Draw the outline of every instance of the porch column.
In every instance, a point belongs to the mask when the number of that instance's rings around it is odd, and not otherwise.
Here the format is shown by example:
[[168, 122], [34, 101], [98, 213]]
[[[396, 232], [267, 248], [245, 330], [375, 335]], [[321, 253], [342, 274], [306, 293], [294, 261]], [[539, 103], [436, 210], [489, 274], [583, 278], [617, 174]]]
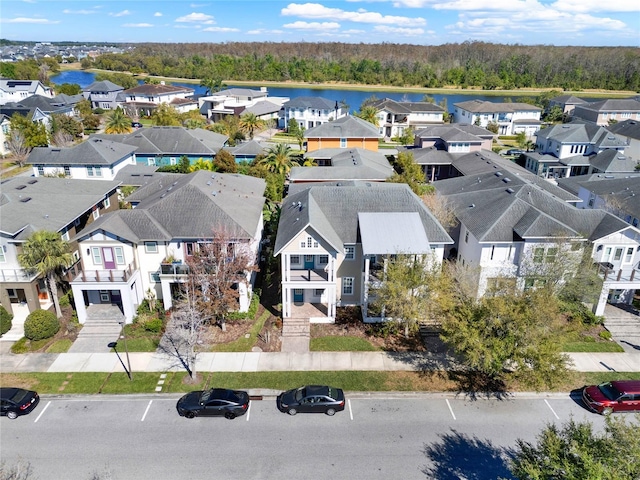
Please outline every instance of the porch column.
[[282, 315], [283, 319], [289, 317], [290, 315], [289, 308], [289, 287], [283, 287], [282, 290]]
[[609, 286], [605, 283], [602, 288], [594, 314], [601, 317], [604, 313], [607, 300], [609, 292]]
[[136, 313], [134, 306], [134, 300], [132, 297], [132, 289], [125, 285], [119, 289], [120, 295], [122, 301], [123, 313], [125, 317], [125, 323], [132, 323], [134, 317]]
[[87, 318], [86, 307], [84, 302], [84, 298], [83, 291], [80, 285], [72, 285], [72, 289], [74, 301], [79, 324], [84, 324]]
[[169, 310], [172, 306], [172, 299], [170, 283], [168, 280], [162, 280], [161, 283], [162, 298], [163, 306], [165, 310]]

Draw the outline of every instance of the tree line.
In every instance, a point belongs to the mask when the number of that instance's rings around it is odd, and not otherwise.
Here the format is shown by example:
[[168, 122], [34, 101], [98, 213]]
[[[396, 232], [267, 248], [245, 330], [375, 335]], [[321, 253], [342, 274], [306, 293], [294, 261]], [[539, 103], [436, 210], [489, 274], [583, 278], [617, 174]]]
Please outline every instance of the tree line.
[[93, 67], [110, 70], [190, 79], [211, 78], [244, 81], [270, 81], [333, 82], [404, 87], [413, 86], [430, 88], [445, 87], [481, 87], [485, 89], [540, 88], [561, 88], [565, 90], [599, 89], [640, 91], [640, 51], [631, 47], [587, 47], [542, 45], [534, 46], [496, 44], [483, 42], [468, 42], [435, 46], [384, 43], [378, 44], [316, 43], [229, 42], [225, 43], [140, 43], [130, 52], [122, 54], [103, 54], [93, 61], [84, 59], [83, 68]]

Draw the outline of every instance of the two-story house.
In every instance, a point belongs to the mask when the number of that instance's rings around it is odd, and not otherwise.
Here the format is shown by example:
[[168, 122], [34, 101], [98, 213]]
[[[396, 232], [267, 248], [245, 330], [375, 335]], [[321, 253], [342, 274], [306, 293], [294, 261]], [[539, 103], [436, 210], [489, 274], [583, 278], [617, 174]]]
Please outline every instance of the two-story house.
[[30, 312], [51, 305], [47, 289], [42, 278], [35, 273], [25, 270], [18, 261], [18, 255], [21, 251], [21, 246], [34, 231], [43, 230], [59, 232], [62, 239], [70, 242], [71, 250], [75, 260], [79, 260], [80, 252], [77, 244], [72, 240], [78, 232], [106, 213], [118, 209], [117, 189], [119, 182], [94, 182], [86, 180], [74, 180], [58, 178], [35, 178], [13, 177], [2, 182], [2, 192], [0, 196], [0, 302], [10, 313], [15, 309], [25, 308]]
[[91, 109], [100, 108], [105, 110], [116, 109], [119, 105], [125, 101], [124, 92], [124, 88], [114, 83], [107, 80], [102, 81], [97, 81], [88, 86], [83, 89], [82, 94], [84, 98], [91, 102]]
[[136, 164], [134, 154], [137, 147], [128, 145], [103, 138], [92, 136], [86, 141], [68, 148], [46, 147], [35, 147], [29, 156], [28, 161], [33, 167], [33, 173], [34, 177], [59, 176], [77, 179], [104, 180], [113, 180], [119, 171], [126, 166]]
[[435, 182], [434, 187], [449, 203], [460, 223], [453, 235], [455, 243], [448, 255], [477, 275], [478, 297], [498, 288], [529, 289], [547, 280], [548, 273], [556, 275], [559, 282], [576, 271], [584, 249], [589, 249], [594, 262], [608, 265], [602, 272], [606, 278], [594, 313], [601, 315], [607, 301], [630, 303], [633, 290], [640, 287], [640, 271], [637, 266], [640, 259], [640, 230], [603, 210], [585, 210], [576, 208], [562, 198], [569, 195], [561, 189], [550, 184], [543, 188], [519, 176], [511, 175], [504, 170], [480, 175], [459, 177]]
[[380, 135], [388, 139], [402, 136], [407, 129], [411, 128], [414, 132], [420, 129], [425, 128], [431, 125], [443, 123], [444, 109], [437, 105], [427, 102], [400, 102], [387, 98], [373, 102], [371, 105], [378, 110], [378, 125]]
[[333, 121], [325, 123], [307, 130], [303, 133], [307, 141], [307, 154], [318, 150], [339, 148], [342, 149], [361, 148], [372, 151], [378, 151], [379, 139], [381, 138], [377, 127], [370, 123], [357, 117], [348, 115]]
[[595, 102], [591, 102], [575, 106], [573, 117], [602, 126], [606, 126], [613, 122], [618, 122], [628, 120], [640, 120], [640, 101], [633, 98], [627, 99], [609, 99]]
[[515, 135], [522, 132], [528, 137], [533, 135], [540, 129], [541, 121], [540, 121], [542, 109], [534, 105], [517, 102], [506, 102], [502, 103], [476, 100], [454, 103], [453, 122], [460, 123], [473, 124], [485, 128], [491, 123], [497, 124], [499, 135]]
[[149, 116], [161, 104], [166, 104], [175, 108], [180, 114], [198, 108], [198, 101], [193, 98], [194, 89], [188, 87], [169, 85], [162, 82], [159, 84], [142, 84], [124, 91], [125, 102], [124, 106], [134, 109], [141, 114]]
[[445, 246], [453, 242], [451, 238], [419, 198], [404, 184], [364, 182], [347, 182], [339, 185], [330, 184], [313, 186], [302, 189], [286, 197], [283, 203], [274, 250], [274, 256], [280, 256], [282, 277], [282, 310], [284, 320], [301, 314], [312, 322], [334, 323], [337, 307], [355, 305], [362, 306], [363, 321], [381, 321], [380, 312], [369, 311], [369, 288], [380, 280], [385, 256], [400, 254], [431, 255], [435, 261], [442, 262]]
[[54, 95], [53, 89], [45, 85], [41, 82], [37, 80], [22, 80], [0, 79], [0, 106], [10, 102], [19, 102], [33, 95], [41, 95], [52, 99]]
[[287, 128], [291, 119], [295, 120], [299, 127], [306, 130], [343, 117], [348, 114], [337, 101], [327, 99], [322, 97], [308, 96], [302, 96], [291, 99], [283, 104], [280, 114], [279, 124], [280, 128]]
[[568, 117], [573, 115], [574, 110], [577, 105], [581, 105], [589, 103], [585, 100], [571, 95], [561, 95], [550, 99], [548, 103], [548, 111], [554, 107], [559, 107], [562, 111], [564, 115]]
[[[188, 174], [154, 174], [153, 178], [127, 198], [134, 208], [115, 212], [100, 218], [78, 236], [83, 271], [71, 281], [79, 321], [83, 324], [92, 305], [112, 304], [119, 305], [127, 323], [131, 322], [140, 303], [150, 295], [162, 301], [165, 309], [172, 308], [174, 297], [180, 293], [179, 285], [188, 273], [187, 259], [204, 243], [211, 241], [215, 232], [226, 234], [234, 249], [248, 251], [257, 263], [263, 226], [262, 210], [264, 203], [265, 182], [261, 179], [235, 174], [222, 174], [201, 170]], [[246, 311], [250, 303], [255, 272], [246, 272], [245, 281], [238, 283], [238, 299], [240, 311]]]
[[612, 124], [606, 127], [606, 129], [615, 135], [626, 140], [627, 145], [624, 151], [626, 155], [640, 161], [640, 121], [636, 120], [626, 120]]
[[[198, 97], [198, 106], [200, 113], [210, 120], [216, 122], [230, 115], [238, 117], [246, 112], [250, 112], [263, 119], [274, 119], [279, 118], [281, 106], [290, 99], [287, 97], [269, 97], [267, 89], [263, 86], [259, 90], [244, 88], [231, 88], [219, 91], [207, 96]], [[274, 110], [273, 105], [278, 105], [277, 109]]]

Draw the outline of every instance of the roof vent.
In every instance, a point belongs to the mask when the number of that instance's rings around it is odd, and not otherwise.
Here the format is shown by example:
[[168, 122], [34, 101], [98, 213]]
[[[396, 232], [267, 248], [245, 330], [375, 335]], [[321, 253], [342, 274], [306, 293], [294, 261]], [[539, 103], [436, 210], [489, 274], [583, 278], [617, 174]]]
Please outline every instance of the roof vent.
[[498, 172], [495, 172], [495, 176], [500, 177], [503, 175], [500, 171], [496, 171]]
[[511, 194], [515, 192], [514, 191], [512, 188], [507, 188], [506, 191]]
[[25, 203], [30, 201], [31, 199], [31, 197], [24, 197], [26, 198], [22, 198], [21, 197], [20, 202]]
[[160, 198], [164, 198], [166, 195], [166, 193], [163, 193], [160, 197]]
[[502, 181], [506, 183], [512, 182], [511, 181], [511, 179], [507, 177], [505, 177]]
[[213, 191], [210, 193], [214, 196], [216, 196], [218, 192], [214, 190], [215, 191]]
[[211, 181], [207, 181], [206, 184], [207, 185], [209, 186], [213, 183]]
[[172, 187], [173, 186], [177, 185], [178, 182], [176, 181], [172, 183]]
[[469, 207], [470, 208], [475, 208], [475, 204], [472, 203]]
[[25, 186], [27, 185], [20, 185], [16, 187], [17, 190], [21, 190], [27, 187]]
[[31, 179], [33, 180], [29, 180], [28, 183], [30, 184], [34, 184], [38, 182], [38, 180], [36, 179]]

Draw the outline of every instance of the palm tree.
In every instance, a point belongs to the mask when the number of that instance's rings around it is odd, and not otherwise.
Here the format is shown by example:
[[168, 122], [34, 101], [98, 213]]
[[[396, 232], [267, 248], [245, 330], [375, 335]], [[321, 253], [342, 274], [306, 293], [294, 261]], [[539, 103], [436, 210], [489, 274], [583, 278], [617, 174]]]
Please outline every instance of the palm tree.
[[18, 256], [19, 263], [26, 269], [30, 271], [37, 272], [39, 276], [44, 277], [47, 288], [53, 301], [57, 317], [60, 318], [62, 315], [57, 294], [57, 274], [64, 268], [70, 266], [73, 262], [73, 258], [68, 243], [62, 240], [59, 233], [51, 231], [41, 230], [33, 233], [23, 244], [22, 251]]
[[378, 127], [379, 126], [378, 121], [378, 110], [374, 107], [370, 105], [366, 105], [361, 107], [360, 111], [354, 114], [355, 116], [360, 118]]
[[219, 78], [214, 79], [212, 78], [203, 78], [201, 81], [200, 86], [206, 88], [206, 95], [211, 95], [211, 94], [222, 90], [228, 86]]
[[249, 134], [249, 138], [253, 140], [254, 130], [260, 129], [264, 127], [264, 121], [259, 118], [252, 112], [247, 112], [240, 117], [239, 126], [244, 132]]
[[288, 174], [292, 166], [298, 166], [298, 163], [292, 160], [292, 149], [288, 144], [280, 143], [269, 148], [266, 157], [260, 161], [260, 164], [264, 165], [270, 172], [280, 174]]
[[131, 119], [125, 115], [122, 109], [118, 107], [109, 114], [106, 124], [105, 132], [108, 134], [119, 134], [128, 133], [132, 131], [131, 123]]

